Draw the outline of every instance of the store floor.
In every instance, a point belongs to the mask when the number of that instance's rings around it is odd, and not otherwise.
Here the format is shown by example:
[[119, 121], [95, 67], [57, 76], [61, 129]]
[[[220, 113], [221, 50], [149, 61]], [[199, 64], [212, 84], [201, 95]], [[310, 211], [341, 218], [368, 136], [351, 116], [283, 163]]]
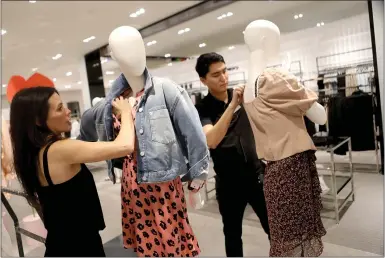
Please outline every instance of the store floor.
[[[383, 225], [383, 176], [372, 173], [355, 173], [356, 198], [342, 217], [340, 224], [336, 225], [333, 219], [324, 218], [324, 223], [328, 232], [324, 239], [325, 247], [323, 256], [380, 256], [384, 254]], [[100, 167], [92, 168], [102, 204], [107, 228], [101, 233], [107, 256], [114, 257], [125, 257], [136, 256], [131, 250], [125, 250], [121, 247], [120, 192], [120, 185], [105, 181], [106, 175], [103, 162]], [[198, 238], [202, 249], [201, 256], [225, 256], [221, 220], [215, 200], [210, 200], [204, 208], [200, 210], [189, 209], [189, 215], [194, 231]], [[245, 215], [245, 220], [243, 232], [244, 252], [245, 256], [268, 256], [269, 244], [265, 234], [259, 224], [257, 217], [248, 209]], [[20, 219], [31, 213], [31, 209], [27, 207], [25, 202], [16, 196], [11, 199], [11, 204]], [[42, 256], [44, 252], [44, 246], [37, 242], [27, 245], [24, 238], [26, 256]], [[9, 247], [2, 249], [8, 251], [1, 256], [17, 256], [15, 243], [13, 238], [13, 250]], [[10, 232], [11, 237], [14, 238], [14, 233]]]

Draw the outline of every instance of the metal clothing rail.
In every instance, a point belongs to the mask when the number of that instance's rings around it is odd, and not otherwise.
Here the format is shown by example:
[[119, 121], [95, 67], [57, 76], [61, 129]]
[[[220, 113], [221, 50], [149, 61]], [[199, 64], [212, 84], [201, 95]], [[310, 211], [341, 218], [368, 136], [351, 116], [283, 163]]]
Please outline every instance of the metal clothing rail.
[[[335, 220], [338, 225], [340, 221], [340, 213], [346, 205], [352, 196], [353, 203], [355, 199], [354, 179], [353, 169], [352, 154], [352, 148], [351, 139], [349, 136], [348, 138], [344, 137], [340, 143], [334, 146], [328, 147], [317, 147], [317, 150], [324, 150], [330, 152], [330, 166], [325, 169], [321, 169], [317, 168], [317, 171], [328, 171], [325, 173], [319, 173], [319, 175], [326, 176], [331, 176], [332, 182], [332, 194], [324, 196], [324, 198], [330, 196], [334, 207], [330, 210], [333, 210], [335, 214]], [[341, 147], [346, 144], [348, 144], [349, 162], [349, 167], [348, 171], [344, 171], [337, 168], [336, 163], [334, 158], [334, 154], [337, 149]], [[351, 185], [351, 189], [345, 198], [339, 198], [341, 191], [350, 183]], [[337, 178], [342, 178], [344, 179], [341, 186], [337, 187]], [[337, 173], [339, 172], [349, 172], [347, 173]], [[325, 206], [324, 209], [329, 210]], [[322, 164], [321, 162], [316, 164]], [[342, 201], [340, 204], [340, 199]]]
[[[1, 191], [1, 200], [5, 208], [9, 214], [14, 224], [15, 231], [17, 244], [19, 255], [19, 257], [24, 257], [24, 250], [21, 236], [22, 234], [33, 239], [42, 243], [45, 243], [45, 238], [44, 238], [33, 233], [25, 229], [20, 227], [19, 221], [16, 214], [12, 208], [4, 194], [5, 193], [7, 193], [19, 196], [26, 198], [27, 197], [25, 193], [20, 191], [10, 189], [6, 188], [2, 188]], [[43, 218], [39, 209], [37, 212], [41, 219]]]
[[[379, 132], [377, 131], [376, 116], [375, 109], [377, 108], [375, 94], [376, 94], [375, 89], [375, 85], [367, 84], [369, 85], [361, 85], [346, 87], [336, 87], [336, 91], [351, 88], [356, 88], [357, 90], [360, 88], [365, 88], [369, 87], [370, 91], [365, 93], [372, 95], [373, 99], [372, 103], [373, 111], [372, 117], [373, 123], [373, 129], [375, 150], [376, 168], [376, 173], [380, 173], [380, 164], [379, 155], [378, 136]], [[373, 66], [373, 61], [367, 61], [358, 63], [346, 64], [341, 66], [333, 67], [329, 69], [325, 69], [321, 70], [319, 68], [319, 59], [346, 54], [358, 52], [363, 51], [371, 50], [371, 48], [362, 49], [353, 51], [345, 52], [328, 56], [316, 57], [318, 74], [323, 73], [333, 73], [339, 71], [345, 71], [351, 68], [364, 67], [368, 68]], [[360, 72], [348, 74], [332, 76], [336, 78], [340, 76], [344, 77], [347, 76], [363, 74], [369, 73], [374, 75], [374, 71], [363, 71], [365, 72]], [[319, 89], [315, 91], [324, 93], [332, 90], [328, 89]], [[327, 96], [334, 97], [334, 94], [338, 97], [338, 93], [335, 93]], [[353, 169], [356, 172], [363, 172], [365, 171], [360, 171]], [[320, 81], [320, 78], [315, 79]], [[384, 143], [380, 142], [381, 146]], [[326, 97], [325, 95], [321, 97]]]

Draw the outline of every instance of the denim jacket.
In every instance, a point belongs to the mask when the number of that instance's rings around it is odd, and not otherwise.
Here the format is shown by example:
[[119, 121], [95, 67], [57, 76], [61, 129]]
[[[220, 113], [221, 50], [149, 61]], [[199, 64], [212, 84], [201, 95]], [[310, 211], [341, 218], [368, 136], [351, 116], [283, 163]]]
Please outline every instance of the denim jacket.
[[[198, 114], [190, 98], [185, 90], [171, 80], [164, 78], [152, 77], [146, 68], [144, 72], [144, 93], [138, 105], [138, 110], [136, 115], [135, 126], [137, 140], [136, 147], [137, 152], [138, 174], [137, 179], [139, 183], [150, 183], [170, 181], [181, 175], [184, 182], [197, 178], [206, 180], [210, 157], [205, 135], [202, 128]], [[122, 73], [115, 81], [104, 102], [103, 124], [100, 120], [95, 124], [99, 140], [110, 141], [114, 140], [113, 132], [112, 101], [130, 86]], [[112, 182], [116, 182], [112, 161], [107, 161], [109, 174]]]

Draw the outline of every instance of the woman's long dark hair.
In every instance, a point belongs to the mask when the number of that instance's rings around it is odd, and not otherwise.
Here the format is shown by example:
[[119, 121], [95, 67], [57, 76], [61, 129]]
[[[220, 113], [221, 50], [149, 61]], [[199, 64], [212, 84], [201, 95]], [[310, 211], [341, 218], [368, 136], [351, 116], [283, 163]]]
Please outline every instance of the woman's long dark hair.
[[57, 140], [60, 136], [55, 135], [46, 125], [49, 109], [49, 99], [53, 94], [58, 93], [55, 88], [47, 87], [35, 87], [22, 90], [16, 94], [12, 100], [10, 110], [10, 134], [13, 148], [14, 164], [14, 168], [18, 178], [27, 196], [28, 203], [34, 207], [38, 207], [37, 189], [40, 185], [38, 176], [39, 166], [39, 151], [46, 145]]

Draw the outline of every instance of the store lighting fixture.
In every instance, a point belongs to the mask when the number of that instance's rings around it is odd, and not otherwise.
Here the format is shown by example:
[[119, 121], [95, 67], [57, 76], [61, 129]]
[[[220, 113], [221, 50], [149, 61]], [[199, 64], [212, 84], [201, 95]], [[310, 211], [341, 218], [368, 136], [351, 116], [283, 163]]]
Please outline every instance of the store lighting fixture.
[[192, 29], [188, 28], [184, 28], [186, 29], [179, 30], [178, 33], [180, 35], [188, 32]]
[[244, 34], [245, 32], [246, 31], [241, 32]]
[[95, 39], [97, 37], [94, 36], [90, 36], [92, 37], [89, 37], [83, 40], [84, 43], [87, 43]]
[[148, 41], [147, 46], [151, 46], [157, 43], [158, 42], [154, 40], [149, 42]]
[[320, 22], [322, 23], [317, 23], [317, 27], [324, 26], [324, 22]]
[[132, 18], [135, 18], [145, 13], [145, 9], [143, 8], [138, 9], [136, 12], [130, 14], [131, 19]]
[[32, 71], [35, 72], [39, 69], [37, 68], [32, 68]]
[[67, 71], [66, 76], [71, 76], [72, 74], [72, 72], [68, 72]]
[[112, 75], [116, 72], [113, 71], [106, 71], [106, 75]]
[[34, 0], [30, 0], [29, 3], [36, 3], [36, 1]]
[[57, 79], [55, 78], [53, 78], [53, 80], [55, 83]]
[[302, 18], [303, 16], [303, 14], [297, 14], [299, 15], [295, 15], [294, 18], [295, 19]]
[[168, 62], [168, 66], [172, 66], [172, 65], [171, 61], [169, 64]]
[[66, 90], [67, 89], [71, 88], [71, 85], [65, 85]]
[[82, 84], [82, 81], [78, 81], [77, 83], [78, 85]]
[[223, 14], [222, 15], [217, 17], [218, 20], [221, 20], [225, 18], [233, 16], [233, 13], [231, 12], [227, 12], [229, 13]]
[[4, 29], [1, 30], [1, 35], [4, 35], [8, 32]]
[[199, 44], [199, 47], [202, 48], [206, 46], [206, 43], [203, 43]]
[[229, 48], [227, 49], [231, 50], [235, 48], [234, 46], [227, 47]]
[[53, 60], [57, 60], [61, 58], [62, 57], [62, 53], [61, 55], [60, 53], [52, 57]]
[[166, 55], [165, 53], [165, 58], [168, 58], [172, 55], [168, 53]]
[[5, 84], [3, 84], [2, 87], [4, 88], [8, 85]]

